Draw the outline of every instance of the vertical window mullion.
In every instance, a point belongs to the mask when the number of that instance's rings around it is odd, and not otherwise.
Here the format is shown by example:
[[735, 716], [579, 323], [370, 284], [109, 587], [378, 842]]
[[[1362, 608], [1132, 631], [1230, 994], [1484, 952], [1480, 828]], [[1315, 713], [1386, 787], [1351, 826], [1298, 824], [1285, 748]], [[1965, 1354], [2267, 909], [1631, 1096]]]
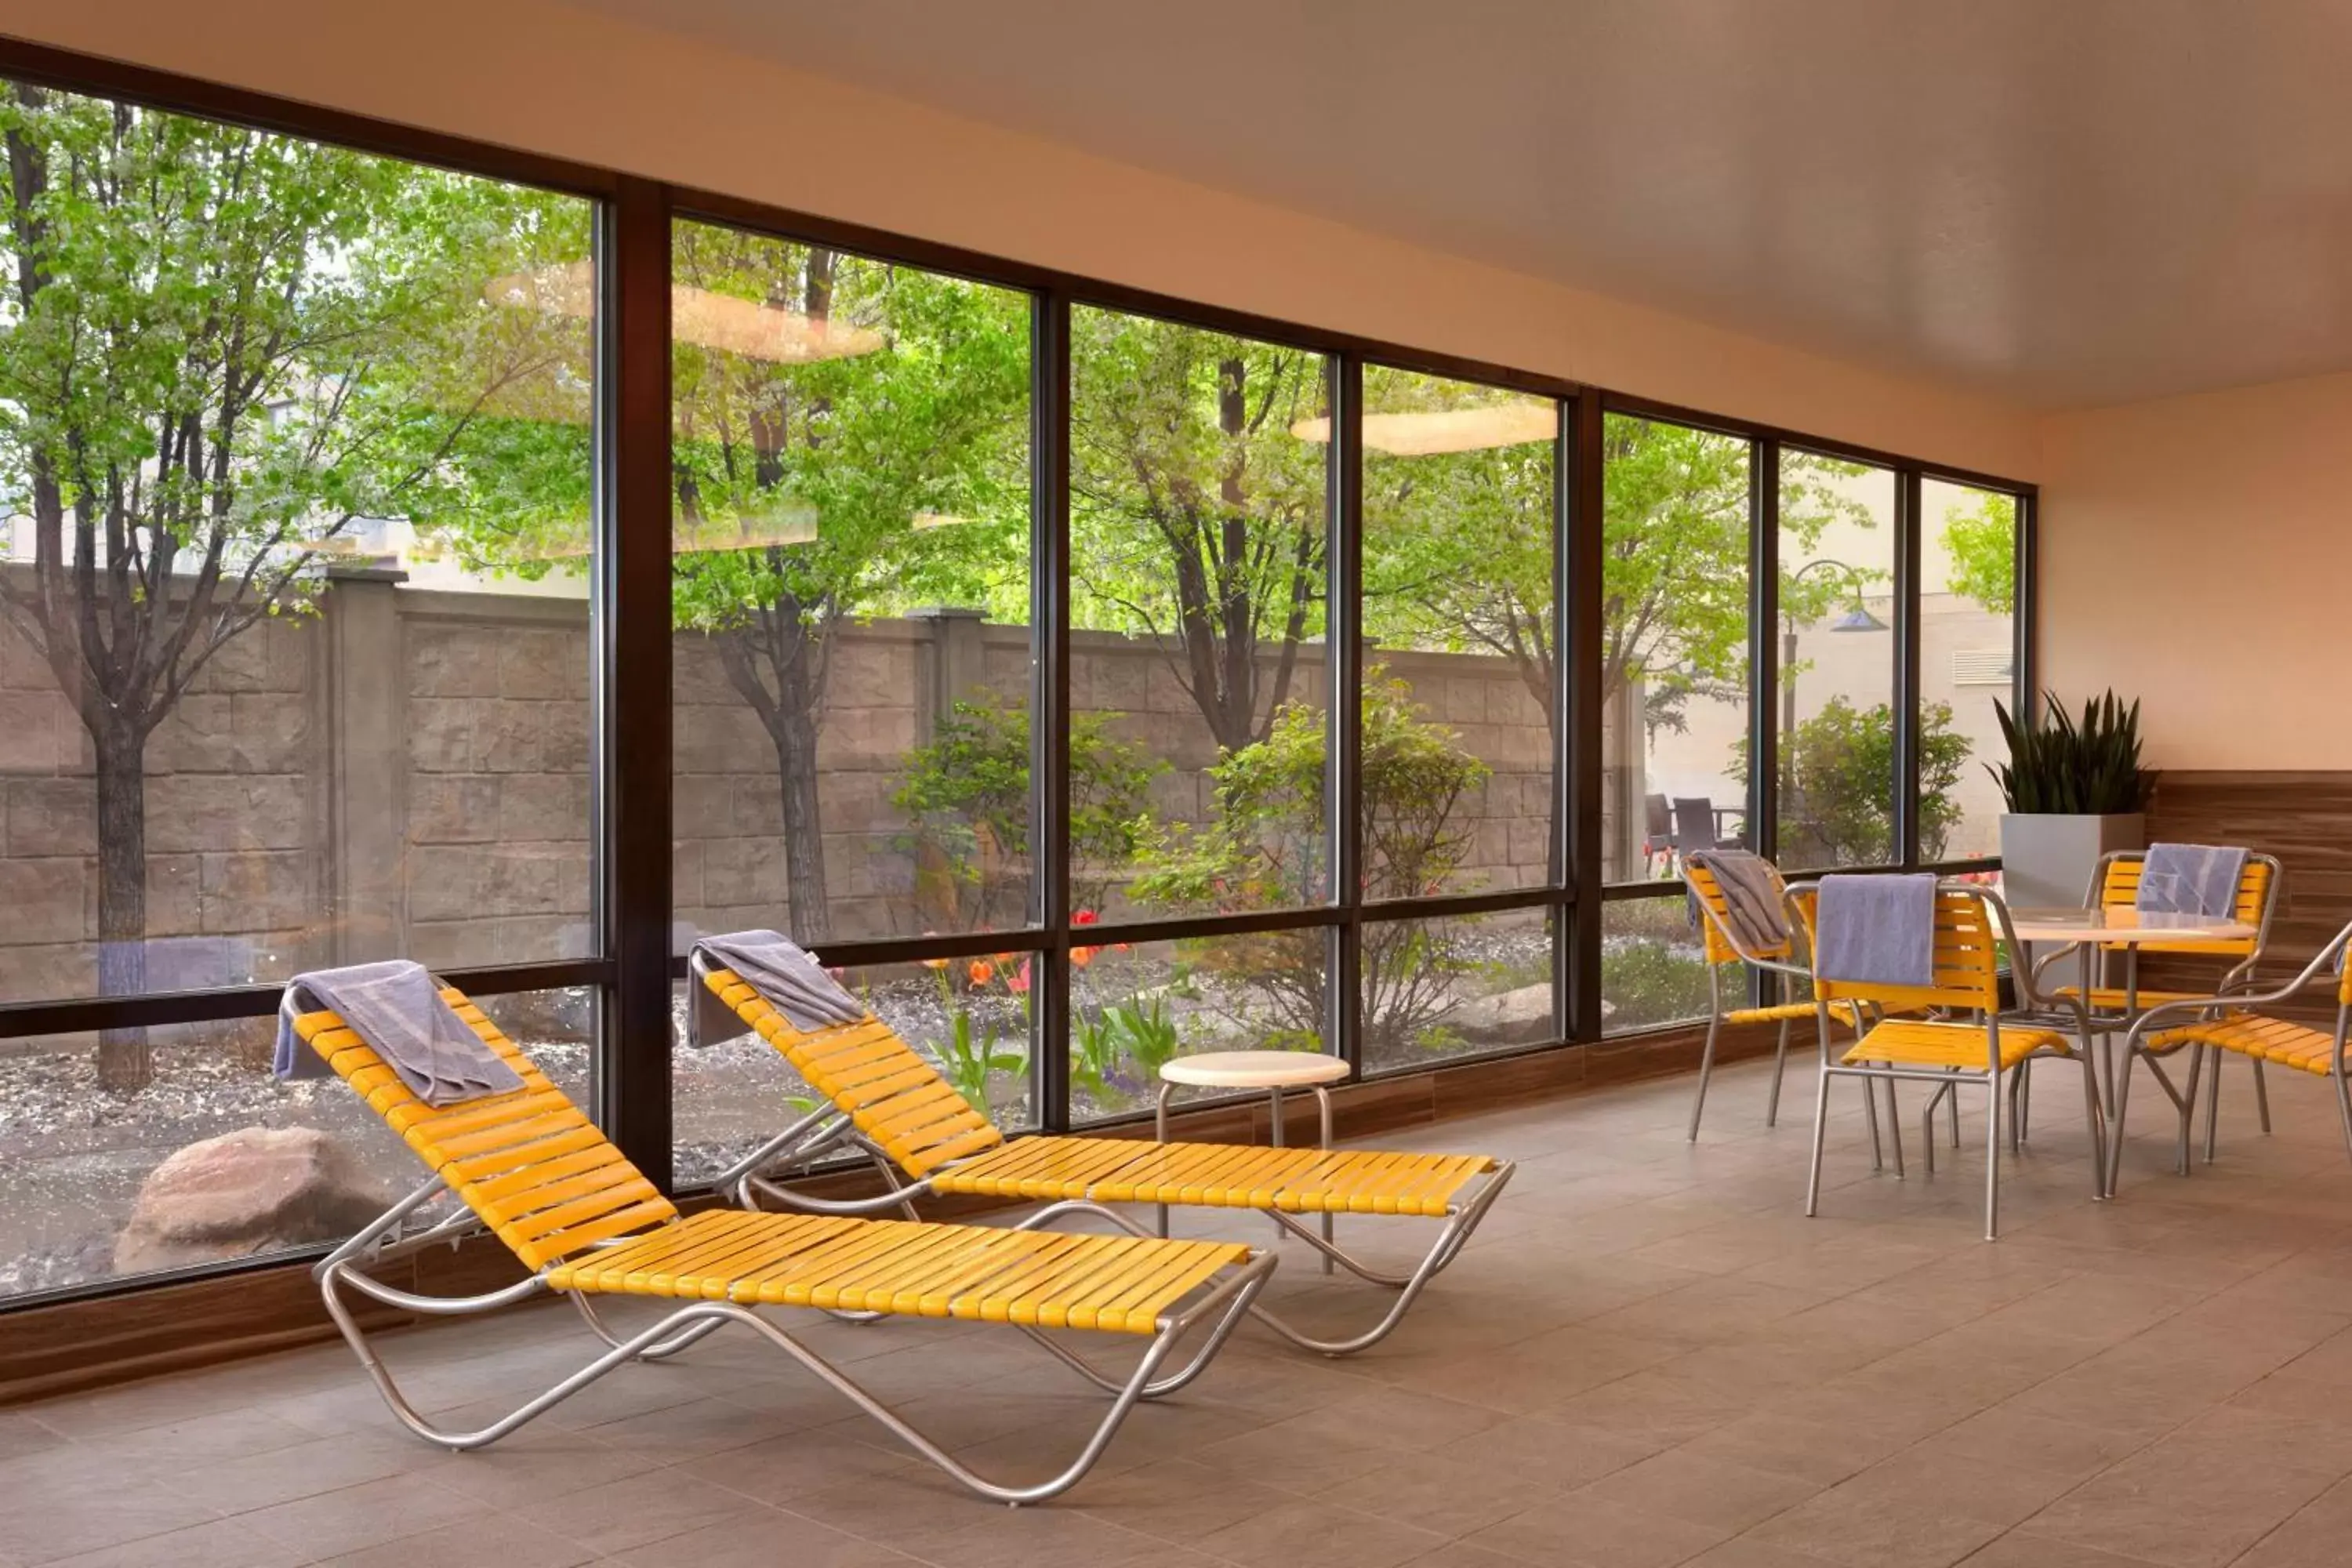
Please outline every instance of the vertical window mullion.
[[674, 1171], [671, 1075], [672, 811], [671, 313], [670, 212], [666, 186], [625, 177], [600, 230], [604, 311], [598, 372], [600, 482], [597, 617], [601, 637], [594, 717], [599, 795], [595, 824], [601, 861], [599, 930], [616, 967], [599, 1024], [598, 1108], [606, 1131], [656, 1185], [668, 1190]]
[[2038, 492], [2030, 490], [2017, 494], [2012, 615], [2012, 671], [2011, 710], [2021, 723], [2032, 723], [2039, 700], [2038, 643]]
[[1895, 700], [1893, 706], [1895, 859], [1906, 870], [1917, 868], [1920, 852], [1920, 734], [1922, 721], [1920, 650], [1920, 538], [1921, 474], [1917, 468], [1905, 468], [1898, 473], [1896, 490], [1894, 611]]
[[[1749, 847], [1769, 860], [1779, 861], [1780, 774], [1780, 653], [1782, 640], [1780, 606], [1780, 443], [1767, 437], [1752, 443], [1750, 455], [1749, 702], [1748, 817]], [[1781, 1000], [1781, 977], [1749, 968], [1747, 984], [1751, 1002], [1768, 1005]]]
[[1330, 530], [1327, 577], [1328, 689], [1328, 828], [1330, 834], [1331, 895], [1340, 918], [1327, 946], [1327, 1018], [1331, 1047], [1360, 1077], [1363, 1066], [1361, 714], [1362, 710], [1362, 361], [1351, 353], [1328, 362], [1331, 381], [1327, 517]]
[[1565, 887], [1573, 949], [1564, 957], [1563, 1033], [1568, 1041], [1598, 1042], [1601, 1033], [1602, 851], [1605, 775], [1603, 701], [1604, 416], [1600, 396], [1590, 391], [1570, 404], [1573, 425], [1563, 427], [1560, 468], [1567, 476], [1559, 515], [1561, 568], [1557, 598], [1564, 676], [1558, 695], [1565, 762], [1560, 776], [1566, 787], [1558, 798], [1565, 828]]
[[1035, 297], [1032, 318], [1033, 498], [1032, 617], [1035, 645], [1032, 711], [1032, 809], [1036, 818], [1032, 861], [1034, 914], [1047, 935], [1038, 983], [1033, 985], [1033, 1095], [1043, 1128], [1066, 1131], [1071, 1124], [1069, 1055], [1070, 963], [1070, 602], [1069, 435], [1071, 413], [1071, 316], [1068, 298], [1058, 291]]

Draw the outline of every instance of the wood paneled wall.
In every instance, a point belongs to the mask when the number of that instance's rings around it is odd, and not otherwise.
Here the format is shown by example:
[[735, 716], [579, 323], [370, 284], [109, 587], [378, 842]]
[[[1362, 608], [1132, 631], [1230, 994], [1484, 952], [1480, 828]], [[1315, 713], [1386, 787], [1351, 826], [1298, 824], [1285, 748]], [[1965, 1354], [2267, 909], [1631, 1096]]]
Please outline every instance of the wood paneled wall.
[[[2352, 772], [2167, 771], [2160, 775], [2147, 824], [2150, 840], [2237, 845], [2279, 857], [2286, 870], [2284, 896], [2262, 977], [2270, 983], [2286, 979], [2352, 918]], [[2332, 1023], [2336, 1007], [2333, 993], [2320, 987], [2281, 1011], [2315, 1023]], [[2150, 981], [2161, 984], [2159, 969], [2151, 965]]]

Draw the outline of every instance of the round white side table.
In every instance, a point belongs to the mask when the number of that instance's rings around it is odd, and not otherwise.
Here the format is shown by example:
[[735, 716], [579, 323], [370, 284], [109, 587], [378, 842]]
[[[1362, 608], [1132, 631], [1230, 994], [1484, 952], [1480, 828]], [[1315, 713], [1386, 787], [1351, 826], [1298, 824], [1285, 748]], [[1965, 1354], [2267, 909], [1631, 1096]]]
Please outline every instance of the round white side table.
[[[1319, 1147], [1328, 1149], [1332, 1139], [1332, 1110], [1328, 1086], [1346, 1077], [1349, 1069], [1344, 1059], [1309, 1051], [1236, 1050], [1176, 1057], [1160, 1067], [1155, 1126], [1157, 1142], [1167, 1142], [1169, 1105], [1173, 1091], [1180, 1087], [1226, 1089], [1263, 1089], [1269, 1094], [1271, 1111], [1271, 1139], [1275, 1148], [1285, 1145], [1284, 1094], [1286, 1089], [1306, 1089], [1315, 1093], [1319, 1108]], [[1159, 1232], [1164, 1237], [1170, 1230], [1167, 1206], [1159, 1208]], [[1322, 1234], [1327, 1242], [1332, 1237], [1332, 1216], [1327, 1210], [1322, 1216]], [[1332, 1259], [1327, 1253], [1321, 1261], [1325, 1273], [1332, 1271]]]

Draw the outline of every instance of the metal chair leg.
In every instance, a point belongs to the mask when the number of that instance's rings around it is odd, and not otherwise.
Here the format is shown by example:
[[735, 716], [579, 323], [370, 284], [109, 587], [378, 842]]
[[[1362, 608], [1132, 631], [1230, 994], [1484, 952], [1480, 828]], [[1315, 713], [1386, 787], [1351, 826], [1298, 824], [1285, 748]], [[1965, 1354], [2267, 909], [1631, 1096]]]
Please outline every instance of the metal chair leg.
[[1957, 1150], [1961, 1146], [1961, 1131], [1957, 1088], [1947, 1095], [1949, 1131], [1952, 1147]]
[[1884, 1080], [1886, 1093], [1888, 1115], [1888, 1134], [1895, 1172], [1899, 1181], [1906, 1178], [1901, 1128], [1901, 1117], [1895, 1080], [1890, 1078]]
[[[1831, 1076], [1825, 1068], [1820, 1075], [1810, 1160], [1804, 1213], [1810, 1218], [1817, 1215], [1829, 1107]], [[1864, 1082], [1866, 1102], [1873, 1107], [1870, 1119], [1874, 1144], [1876, 1140], [1876, 1120], [1874, 1110], [1874, 1092], [1866, 1078]]]
[[[2177, 1138], [2176, 1173], [2185, 1177], [2193, 1171], [2192, 1147], [2194, 1120], [2200, 1078], [2204, 1072], [2209, 1048], [2201, 1044], [2191, 1047], [2189, 1068], [2179, 1100]], [[2217, 1072], [2218, 1060], [2213, 1064]]]
[[1711, 1015], [1704, 1046], [1687, 1137], [1688, 1141], [1695, 1142], [1697, 1137], [1723, 1016], [1719, 1010]]
[[1922, 1123], [1922, 1141], [1925, 1152], [1926, 1173], [1932, 1177], [1936, 1171], [1936, 1152], [1935, 1124], [1936, 1113], [1946, 1096], [1951, 1092], [1948, 1085], [1937, 1089], [1923, 1108]]
[[2336, 1070], [2332, 1075], [2335, 1086], [2348, 1153], [2352, 1153], [2352, 1080], [2348, 1080], [2339, 1059]]
[[[1864, 1077], [1860, 1080], [1864, 1095], [1864, 1108], [1872, 1151], [1872, 1168], [1874, 1173], [1885, 1168], [1877, 1109], [1877, 1093], [1874, 1080]], [[1822, 1081], [1823, 1094], [1827, 1092], [1829, 1080], [1825, 1076]]]
[[1986, 1238], [1989, 1242], [1998, 1238], [1998, 1190], [2001, 1127], [2001, 1091], [2003, 1087], [1997, 1074], [1988, 1097], [1986, 1198]]
[[[2085, 1052], [2081, 1058], [2084, 1088], [2086, 1124], [2092, 1144], [2095, 1202], [2112, 1196], [2113, 1190], [2109, 1176], [2110, 1162], [2108, 1143], [2109, 1131], [2105, 1125], [2099, 1096], [2095, 1065]], [[2123, 1088], [2119, 1086], [2116, 1092], [2119, 1116], [2123, 1097]]]
[[2267, 1095], [2263, 1059], [2254, 1057], [2252, 1061], [2261, 1132], [2267, 1136], [2273, 1131], [2270, 1110]]
[[2204, 1138], [2204, 1161], [2209, 1164], [2214, 1163], [2217, 1156], [2219, 1093], [2222, 1076], [2221, 1057], [2218, 1051], [2211, 1065], [2207, 1089], [2206, 1118]]
[[1777, 1118], [1792, 1026], [1792, 1020], [1783, 1019], [1780, 1027], [1767, 1112], [1767, 1127], [1777, 1126]]

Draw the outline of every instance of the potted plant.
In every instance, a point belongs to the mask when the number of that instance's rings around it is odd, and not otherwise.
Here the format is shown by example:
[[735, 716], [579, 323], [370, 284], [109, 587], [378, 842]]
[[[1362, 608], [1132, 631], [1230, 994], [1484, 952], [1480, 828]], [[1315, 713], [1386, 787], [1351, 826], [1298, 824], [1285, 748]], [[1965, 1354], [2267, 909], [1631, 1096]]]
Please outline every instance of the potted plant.
[[2111, 851], [2145, 848], [2145, 812], [2157, 775], [2140, 765], [2139, 706], [2136, 700], [2126, 710], [2112, 690], [2085, 702], [2078, 721], [2053, 694], [2045, 692], [2042, 715], [2035, 725], [2021, 724], [1996, 701], [1997, 718], [2010, 750], [2009, 763], [1987, 767], [1999, 784], [2008, 809], [2000, 823], [2005, 900], [2013, 907], [2077, 906], [2082, 902], [2099, 858]]

